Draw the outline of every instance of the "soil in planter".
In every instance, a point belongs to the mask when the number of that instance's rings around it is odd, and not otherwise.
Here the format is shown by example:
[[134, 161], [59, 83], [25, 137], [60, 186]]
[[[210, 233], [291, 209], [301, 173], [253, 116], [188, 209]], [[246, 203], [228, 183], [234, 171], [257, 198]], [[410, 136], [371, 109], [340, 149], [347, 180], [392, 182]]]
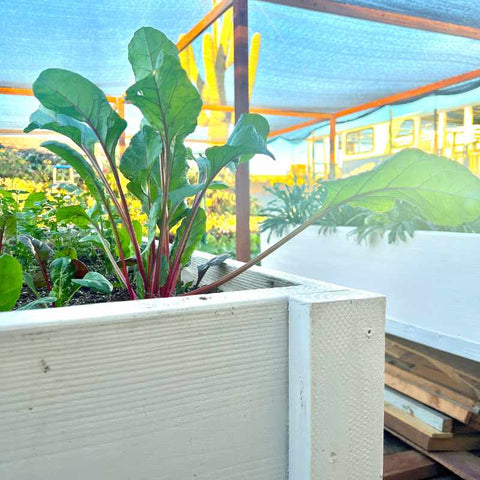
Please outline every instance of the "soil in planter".
[[[89, 289], [82, 289], [78, 291], [68, 305], [79, 305], [100, 303], [124, 301], [130, 300], [128, 293], [125, 289], [121, 289], [115, 288], [110, 295], [101, 294]], [[21, 295], [15, 307], [17, 309], [36, 299], [36, 297], [30, 289], [25, 286], [22, 290]], [[48, 296], [48, 290], [44, 288], [39, 288], [38, 291], [42, 297]]]
[[[103, 303], [125, 301], [129, 301], [130, 299], [128, 292], [124, 289], [115, 288], [110, 295], [106, 295], [98, 293], [92, 290], [82, 289], [76, 293], [74, 297], [67, 306]], [[24, 286], [20, 297], [14, 309], [15, 310], [33, 301], [37, 298], [28, 287]], [[48, 296], [48, 289], [44, 288], [39, 288], [38, 291], [42, 297]], [[217, 288], [208, 293], [219, 293], [223, 290]], [[206, 298], [204, 295], [201, 299]]]

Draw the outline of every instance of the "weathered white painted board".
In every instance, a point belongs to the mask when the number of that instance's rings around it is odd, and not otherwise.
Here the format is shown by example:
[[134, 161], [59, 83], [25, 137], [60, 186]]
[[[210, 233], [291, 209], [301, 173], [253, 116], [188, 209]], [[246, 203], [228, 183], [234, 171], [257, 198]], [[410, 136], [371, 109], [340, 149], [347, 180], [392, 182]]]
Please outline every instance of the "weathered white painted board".
[[385, 387], [384, 398], [386, 402], [425, 423], [429, 425], [433, 428], [442, 432], [452, 432], [452, 418], [419, 402], [388, 387]]
[[[320, 413], [312, 432], [312, 476], [296, 478], [331, 480], [369, 480], [381, 470], [381, 426], [383, 402], [378, 379], [383, 369], [383, 347], [377, 340], [357, 349], [358, 333], [354, 324], [362, 324], [362, 304], [372, 304], [373, 322], [381, 337], [383, 299], [378, 296], [286, 275], [281, 277], [256, 269], [238, 282], [259, 285], [273, 281], [293, 286], [223, 293], [194, 297], [106, 304], [0, 314], [0, 476], [1, 480], [94, 480], [201, 479], [277, 480], [288, 477], [289, 356], [289, 299], [313, 298], [320, 307], [311, 320], [326, 330], [312, 337], [312, 350], [323, 357], [316, 360], [311, 381], [333, 388], [334, 376], [324, 369], [330, 364], [339, 371], [339, 365], [349, 366], [352, 346], [359, 365], [365, 360], [376, 358], [376, 365], [365, 362], [363, 367], [344, 371], [341, 387], [331, 392], [335, 401], [323, 396], [312, 397], [312, 411], [321, 412], [324, 401], [330, 423]], [[348, 399], [358, 394], [347, 386], [347, 379], [359, 376], [366, 381], [371, 399], [367, 408], [360, 402], [353, 414], [365, 423], [346, 438], [344, 429], [334, 428], [334, 419], [347, 415]], [[337, 469], [329, 469], [323, 463], [331, 461], [315, 448], [324, 443], [327, 436], [329, 451], [338, 452]], [[371, 459], [365, 463], [365, 476], [345, 466], [362, 455]], [[351, 471], [351, 476], [338, 476], [338, 472]], [[291, 436], [290, 442], [306, 441]], [[326, 476], [318, 477], [317, 472], [326, 471]], [[329, 350], [318, 352], [329, 343]], [[329, 340], [319, 339], [323, 332]]]
[[[480, 277], [480, 234], [445, 232], [416, 232], [413, 239], [389, 245], [386, 238], [360, 245], [352, 238], [348, 238], [351, 227], [339, 227], [333, 235], [318, 235], [318, 227], [311, 226], [262, 262], [266, 267], [342, 285], [379, 292], [387, 297], [387, 332], [440, 349], [475, 360], [480, 362], [480, 297], [479, 293]], [[262, 234], [262, 248], [264, 249], [276, 239], [267, 242], [267, 235]]]

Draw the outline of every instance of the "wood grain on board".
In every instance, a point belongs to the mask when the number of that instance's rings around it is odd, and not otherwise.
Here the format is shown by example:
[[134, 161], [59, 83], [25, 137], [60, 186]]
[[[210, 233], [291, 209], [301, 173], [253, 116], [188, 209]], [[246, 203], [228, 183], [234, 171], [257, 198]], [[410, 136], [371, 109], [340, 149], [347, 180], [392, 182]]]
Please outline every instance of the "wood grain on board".
[[432, 376], [432, 371], [436, 370], [441, 373], [434, 381], [442, 383], [442, 378], [445, 386], [453, 388], [465, 396], [470, 397], [477, 401], [480, 400], [480, 370], [478, 362], [461, 357], [429, 347], [398, 337], [388, 335], [386, 341], [386, 351], [393, 356], [401, 361], [407, 361], [413, 364], [412, 368], [413, 372], [422, 376], [427, 375], [430, 379]]
[[464, 480], [478, 480], [480, 477], [480, 458], [476, 455], [470, 452], [460, 451], [429, 451], [422, 448], [414, 443], [408, 438], [393, 430], [387, 427], [386, 428], [387, 431], [405, 443], [415, 448], [416, 450], [434, 460]]
[[409, 383], [387, 372], [385, 374], [385, 384], [390, 387], [418, 401], [428, 405], [437, 410], [444, 413], [461, 422], [467, 424], [471, 421], [474, 416], [473, 412], [467, 408], [435, 393], [426, 390], [414, 384]]
[[420, 421], [397, 408], [386, 403], [385, 406], [384, 418], [385, 426], [388, 430], [407, 438], [414, 444], [428, 450], [449, 451], [472, 450], [476, 448], [480, 448], [480, 433], [454, 435], [448, 432], [441, 432]]
[[479, 404], [473, 399], [457, 392], [436, 382], [405, 370], [397, 366], [387, 362], [385, 365], [385, 371], [389, 374], [401, 379], [405, 382], [413, 384], [435, 394], [457, 403], [463, 406], [467, 409], [477, 409]]
[[441, 471], [441, 467], [434, 461], [428, 457], [414, 450], [407, 450], [409, 451], [400, 452], [384, 456], [384, 480], [422, 480], [430, 478]]
[[385, 387], [384, 397], [385, 401], [408, 414], [431, 426], [433, 428], [442, 432], [452, 432], [453, 424], [452, 418], [409, 397], [388, 387]]

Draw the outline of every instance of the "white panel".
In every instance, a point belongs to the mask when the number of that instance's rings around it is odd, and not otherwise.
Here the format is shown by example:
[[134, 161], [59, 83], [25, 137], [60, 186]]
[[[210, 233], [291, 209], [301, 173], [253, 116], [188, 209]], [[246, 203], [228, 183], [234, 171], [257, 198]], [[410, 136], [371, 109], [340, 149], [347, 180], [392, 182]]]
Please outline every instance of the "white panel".
[[[318, 235], [318, 227], [312, 226], [263, 261], [264, 266], [291, 273], [351, 287], [364, 289], [381, 293], [387, 297], [387, 331], [430, 346], [480, 361], [480, 324], [479, 320], [480, 304], [480, 235], [475, 234], [444, 232], [416, 232], [414, 239], [389, 245], [386, 239], [379, 239], [369, 245], [360, 244], [346, 235], [353, 229], [340, 226], [333, 235]], [[262, 248], [267, 247], [266, 236], [262, 234]]]
[[[201, 479], [285, 479], [287, 468], [288, 363], [287, 358], [287, 300], [283, 298], [254, 301], [250, 298], [248, 302], [229, 301], [209, 307], [209, 300], [187, 300], [192, 308], [163, 309], [138, 306], [139, 317], [122, 315], [123, 303], [107, 305], [113, 314], [117, 310], [119, 318], [108, 322], [63, 321], [57, 317], [55, 325], [6, 329], [0, 333], [0, 479], [10, 480]], [[62, 309], [63, 315], [74, 314], [77, 307]]]

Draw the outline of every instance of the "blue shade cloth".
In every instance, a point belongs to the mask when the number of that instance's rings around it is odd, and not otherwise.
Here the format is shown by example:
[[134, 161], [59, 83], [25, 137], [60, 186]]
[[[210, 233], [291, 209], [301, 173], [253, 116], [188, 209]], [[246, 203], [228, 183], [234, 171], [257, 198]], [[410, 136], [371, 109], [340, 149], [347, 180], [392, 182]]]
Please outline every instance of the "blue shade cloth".
[[[329, 112], [335, 111], [479, 68], [480, 41], [411, 29], [283, 6], [256, 0], [249, 0], [249, 34], [259, 32], [262, 38], [256, 83], [251, 101], [254, 106]], [[29, 0], [0, 3], [0, 85], [30, 86], [42, 69], [50, 67], [66, 68], [77, 72], [96, 82], [107, 94], [122, 94], [134, 80], [127, 57], [127, 45], [136, 29], [144, 25], [150, 25], [163, 31], [173, 40], [188, 30], [213, 7], [211, 0]], [[349, 3], [475, 26], [480, 23], [480, 2], [463, 0], [348, 0]], [[0, 95], [0, 128], [23, 128], [28, 122], [34, 100]], [[285, 117], [271, 117], [273, 131], [305, 120]], [[233, 68], [226, 73], [227, 104], [233, 104]], [[127, 121], [131, 112], [131, 131], [135, 130], [138, 115], [127, 109]], [[202, 71], [200, 38], [193, 45]], [[312, 131], [310, 127], [295, 133], [295, 139]]]
[[43, 69], [51, 67], [65, 68], [80, 73], [96, 83], [110, 94], [121, 94], [134, 81], [127, 55], [127, 45], [136, 30], [143, 26], [151, 26], [162, 30], [172, 41], [177, 41], [179, 35], [186, 32], [212, 8], [211, 0], [52, 0], [7, 0], [0, 2], [0, 84], [30, 86]]
[[253, 104], [331, 112], [420, 86], [479, 68], [480, 41], [366, 21], [257, 1], [250, 1], [250, 33], [261, 32], [262, 44], [257, 74], [257, 81], [253, 96]]
[[480, 27], [480, 2], [477, 0], [333, 0], [334, 2], [385, 10], [391, 12], [416, 16], [424, 18], [474, 27]]
[[[393, 118], [409, 115], [431, 114], [436, 109], [451, 109], [459, 106], [480, 104], [480, 80], [466, 82], [455, 86], [442, 89], [434, 93], [423, 96], [419, 98], [406, 101], [399, 102], [395, 104], [352, 114], [337, 119], [336, 132], [358, 128], [376, 123], [388, 122], [390, 118], [390, 108]], [[316, 124], [284, 134], [280, 138], [293, 142], [300, 142], [312, 134], [319, 136], [324, 136], [329, 135], [329, 121], [321, 121]], [[272, 139], [272, 144], [278, 139]]]

